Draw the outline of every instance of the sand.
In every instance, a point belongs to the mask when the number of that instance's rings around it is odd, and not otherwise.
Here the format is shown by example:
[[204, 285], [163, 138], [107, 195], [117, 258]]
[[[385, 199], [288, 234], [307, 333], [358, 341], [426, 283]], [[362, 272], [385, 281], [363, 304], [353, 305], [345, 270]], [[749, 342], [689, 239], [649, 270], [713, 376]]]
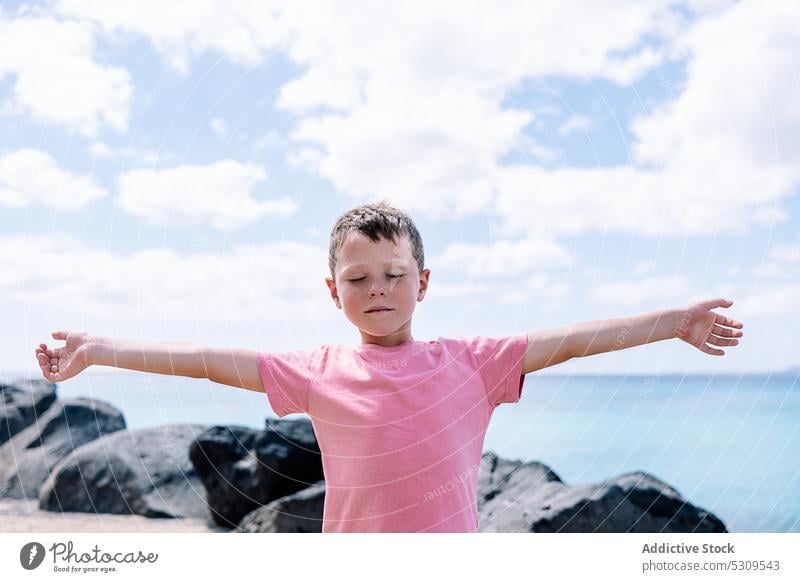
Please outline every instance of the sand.
[[121, 515], [68, 512], [60, 513], [40, 510], [36, 500], [16, 500], [2, 499], [0, 503], [0, 533], [21, 533], [32, 532], [55, 533], [201, 533], [228, 532], [228, 529], [216, 527], [206, 520], [197, 518], [165, 519], [146, 518], [138, 515]]

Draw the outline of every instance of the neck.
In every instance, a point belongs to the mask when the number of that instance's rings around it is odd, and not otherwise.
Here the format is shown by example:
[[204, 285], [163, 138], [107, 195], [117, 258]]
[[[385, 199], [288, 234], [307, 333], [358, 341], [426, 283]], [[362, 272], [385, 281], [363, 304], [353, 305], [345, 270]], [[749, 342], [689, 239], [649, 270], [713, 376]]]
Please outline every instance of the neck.
[[395, 333], [384, 336], [374, 336], [362, 331], [361, 332], [361, 343], [366, 344], [377, 345], [383, 347], [395, 347], [399, 345], [410, 341], [414, 341], [409, 328]]

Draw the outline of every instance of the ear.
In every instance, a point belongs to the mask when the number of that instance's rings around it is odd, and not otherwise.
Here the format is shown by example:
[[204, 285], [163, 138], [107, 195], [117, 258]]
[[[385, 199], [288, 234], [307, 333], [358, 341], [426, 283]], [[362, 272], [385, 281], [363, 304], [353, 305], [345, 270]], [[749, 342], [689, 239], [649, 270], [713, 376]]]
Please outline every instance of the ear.
[[340, 301], [338, 295], [338, 291], [334, 280], [329, 277], [326, 277], [325, 281], [330, 291], [331, 296], [338, 309], [342, 309]]
[[417, 301], [422, 301], [426, 293], [428, 287], [430, 274], [430, 269], [424, 269], [420, 274], [420, 284]]

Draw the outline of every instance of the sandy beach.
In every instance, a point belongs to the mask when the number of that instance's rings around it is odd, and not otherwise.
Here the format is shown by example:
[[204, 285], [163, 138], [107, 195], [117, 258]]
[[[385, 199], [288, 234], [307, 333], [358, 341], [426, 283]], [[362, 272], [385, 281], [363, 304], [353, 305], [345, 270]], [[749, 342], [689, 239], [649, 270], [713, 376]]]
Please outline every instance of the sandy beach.
[[146, 518], [138, 515], [95, 514], [72, 512], [58, 513], [40, 510], [36, 501], [26, 500], [7, 500], [0, 500], [0, 533], [20, 533], [33, 532], [56, 533], [214, 533], [231, 531], [226, 529], [215, 527], [205, 520], [197, 518], [169, 519]]

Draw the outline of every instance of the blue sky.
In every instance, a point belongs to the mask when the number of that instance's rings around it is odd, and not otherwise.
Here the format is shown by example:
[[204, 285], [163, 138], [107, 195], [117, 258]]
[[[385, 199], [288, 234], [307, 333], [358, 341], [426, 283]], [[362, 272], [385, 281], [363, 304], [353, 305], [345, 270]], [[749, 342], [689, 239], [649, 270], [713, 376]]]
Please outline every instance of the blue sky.
[[733, 299], [730, 315], [745, 322], [747, 337], [723, 358], [713, 358], [675, 340], [569, 362], [550, 371], [579, 373], [762, 372], [800, 365], [797, 353], [800, 248], [798, 62], [800, 37], [788, 24], [799, 16], [793, 3], [657, 2], [638, 7], [614, 1], [592, 8], [559, 2], [488, 15], [452, 4], [405, 4], [393, 15], [360, 3], [333, 11], [323, 3], [197, 2], [190, 14], [174, 4], [61, 2], [0, 3], [0, 295], [5, 333], [0, 341], [0, 371], [35, 370], [34, 347], [57, 329], [82, 329], [94, 334], [152, 341], [183, 341], [281, 351], [332, 343], [356, 344], [359, 335], [331, 301], [325, 288], [327, 239], [336, 216], [358, 204], [384, 197], [414, 216], [424, 237], [432, 287], [415, 314], [413, 336], [510, 334], [661, 309], [719, 296]]

